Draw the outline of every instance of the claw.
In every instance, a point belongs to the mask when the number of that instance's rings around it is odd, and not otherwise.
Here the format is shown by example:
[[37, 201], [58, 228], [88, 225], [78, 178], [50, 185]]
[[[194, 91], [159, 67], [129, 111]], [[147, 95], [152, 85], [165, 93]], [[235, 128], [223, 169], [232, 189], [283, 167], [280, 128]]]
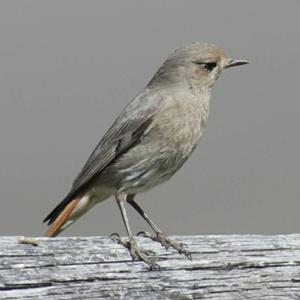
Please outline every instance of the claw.
[[119, 234], [113, 233], [115, 234], [110, 235], [113, 241], [114, 241], [122, 245], [129, 250], [129, 252], [132, 258], [132, 260], [140, 260], [144, 262], [149, 268], [151, 270], [159, 270], [160, 266], [153, 261], [154, 260], [148, 257], [151, 256], [155, 255], [155, 252], [148, 250], [141, 249], [137, 244], [135, 239], [133, 237], [128, 239], [124, 238], [122, 239]]
[[191, 253], [187, 250], [185, 249], [186, 245], [182, 243], [179, 243], [175, 241], [170, 239], [159, 232], [155, 234], [153, 234], [146, 232], [140, 232], [139, 235], [142, 234], [142, 236], [148, 238], [152, 239], [152, 240], [160, 243], [166, 250], [170, 247], [174, 248], [179, 254], [184, 254], [189, 260], [193, 260], [192, 259]]
[[115, 242], [118, 243], [120, 243], [121, 239], [120, 235], [117, 233], [113, 233], [108, 237], [111, 239]]
[[147, 236], [147, 232], [143, 231], [141, 231], [137, 233], [136, 236], [143, 237], [147, 237], [146, 234]]

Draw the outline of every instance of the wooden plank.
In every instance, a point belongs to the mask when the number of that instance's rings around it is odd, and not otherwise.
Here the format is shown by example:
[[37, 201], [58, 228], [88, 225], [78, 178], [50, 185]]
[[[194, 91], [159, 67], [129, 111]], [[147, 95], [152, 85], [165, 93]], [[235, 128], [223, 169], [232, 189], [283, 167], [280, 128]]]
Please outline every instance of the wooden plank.
[[137, 238], [142, 247], [156, 252], [156, 261], [162, 268], [157, 271], [149, 271], [143, 262], [138, 261], [132, 262], [127, 250], [107, 237], [37, 238], [39, 245], [19, 244], [17, 237], [0, 237], [0, 299], [33, 299], [55, 300], [84, 299], [267, 299], [300, 299], [300, 234], [270, 236], [253, 235], [177, 236], [173, 238], [188, 245], [193, 257], [191, 261], [171, 249], [167, 251], [158, 244], [144, 238]]

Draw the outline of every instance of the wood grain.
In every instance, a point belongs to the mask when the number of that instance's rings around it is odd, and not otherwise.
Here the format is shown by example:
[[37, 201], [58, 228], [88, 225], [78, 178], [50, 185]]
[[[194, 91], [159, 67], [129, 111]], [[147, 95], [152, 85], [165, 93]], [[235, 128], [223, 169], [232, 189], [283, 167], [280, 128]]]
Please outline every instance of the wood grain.
[[0, 299], [12, 299], [25, 300], [42, 299], [46, 300], [93, 299], [251, 299], [300, 299], [300, 235], [296, 234], [286, 235], [266, 236], [258, 235], [178, 236], [172, 237], [188, 245], [193, 257], [191, 261], [171, 250], [167, 251], [158, 244], [143, 238], [138, 238], [138, 242], [146, 249], [150, 249], [156, 252], [157, 263], [162, 267], [160, 271], [149, 271], [143, 263], [138, 261], [132, 262], [128, 252], [120, 245], [106, 237], [42, 238], [37, 238], [39, 246], [33, 246], [29, 243], [19, 243], [18, 237], [0, 237]]

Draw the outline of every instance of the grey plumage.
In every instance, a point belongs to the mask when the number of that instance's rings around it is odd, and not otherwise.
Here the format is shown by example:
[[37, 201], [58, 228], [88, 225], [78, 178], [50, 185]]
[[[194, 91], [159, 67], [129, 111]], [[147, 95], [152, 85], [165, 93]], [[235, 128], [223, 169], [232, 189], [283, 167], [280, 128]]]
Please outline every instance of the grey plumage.
[[205, 129], [209, 111], [209, 101], [212, 87], [223, 69], [247, 63], [246, 61], [236, 61], [229, 59], [223, 50], [215, 45], [195, 43], [176, 50], [163, 64], [144, 89], [127, 105], [96, 147], [74, 182], [70, 192], [67, 196], [45, 219], [50, 225], [58, 218], [68, 204], [80, 194], [79, 198], [88, 197], [81, 206], [79, 201], [76, 213], [72, 212], [59, 227], [55, 234], [66, 227], [66, 221], [70, 224], [96, 203], [105, 199], [111, 195], [124, 195], [125, 202], [127, 196], [146, 191], [166, 181], [180, 168], [196, 147]]

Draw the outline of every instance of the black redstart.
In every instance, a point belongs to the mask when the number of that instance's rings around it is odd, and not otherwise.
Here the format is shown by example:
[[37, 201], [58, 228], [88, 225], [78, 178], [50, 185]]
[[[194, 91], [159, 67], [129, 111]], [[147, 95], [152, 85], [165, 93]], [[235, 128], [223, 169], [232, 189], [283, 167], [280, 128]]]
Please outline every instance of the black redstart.
[[49, 226], [46, 236], [55, 236], [65, 229], [96, 204], [114, 195], [119, 206], [128, 235], [126, 240], [119, 238], [119, 242], [128, 248], [132, 257], [141, 259], [151, 267], [156, 266], [145, 251], [139, 248], [131, 232], [125, 208], [125, 202], [129, 203], [145, 220], [154, 229], [154, 234], [144, 233], [145, 236], [159, 242], [166, 247], [170, 246], [189, 257], [190, 253], [180, 244], [164, 236], [162, 232], [143, 211], [134, 199], [136, 194], [146, 191], [168, 180], [184, 163], [196, 147], [205, 129], [208, 116], [211, 90], [216, 80], [224, 69], [249, 63], [247, 61], [230, 59], [221, 48], [211, 44], [194, 43], [178, 49], [168, 57], [147, 85], [124, 109], [97, 145], [79, 174], [76, 178], [70, 191], [67, 195], [44, 220]]

